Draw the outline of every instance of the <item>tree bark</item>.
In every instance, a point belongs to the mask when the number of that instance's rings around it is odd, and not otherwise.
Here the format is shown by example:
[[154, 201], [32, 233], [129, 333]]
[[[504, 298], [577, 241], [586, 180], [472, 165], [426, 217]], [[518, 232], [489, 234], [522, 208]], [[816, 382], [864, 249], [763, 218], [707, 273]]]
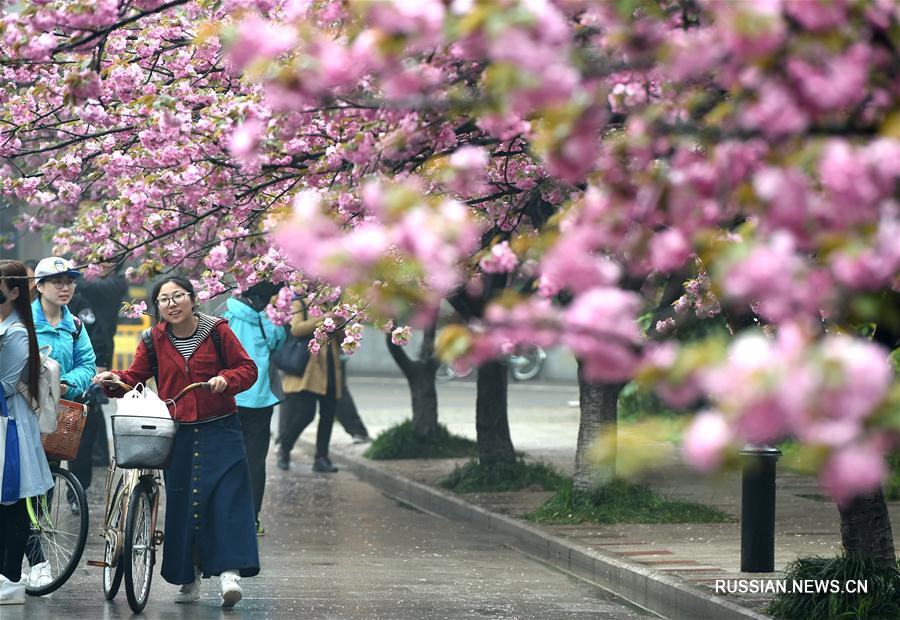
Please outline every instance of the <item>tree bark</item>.
[[412, 410], [412, 425], [415, 435], [423, 440], [431, 436], [438, 430], [438, 403], [435, 379], [438, 363], [434, 355], [435, 327], [433, 326], [425, 330], [418, 360], [411, 360], [402, 347], [393, 344], [389, 333], [386, 339], [389, 352], [406, 378], [410, 387]]
[[[620, 393], [624, 387], [625, 383], [606, 384], [589, 382], [583, 377], [581, 360], [578, 360], [578, 370], [580, 417], [573, 482], [574, 490], [593, 493], [605, 484], [611, 481], [615, 474], [617, 418], [617, 401]], [[611, 449], [604, 463], [593, 462], [589, 457], [590, 448], [602, 438], [610, 442]]]
[[515, 463], [516, 456], [509, 432], [507, 399], [508, 375], [506, 363], [500, 361], [490, 361], [479, 366], [477, 380], [476, 419], [477, 442], [480, 463], [486, 465], [497, 463]]
[[856, 498], [844, 506], [838, 505], [841, 521], [842, 546], [847, 554], [855, 554], [874, 561], [875, 565], [881, 568], [896, 567], [896, 556], [889, 515], [882, 489], [880, 487], [876, 492]]

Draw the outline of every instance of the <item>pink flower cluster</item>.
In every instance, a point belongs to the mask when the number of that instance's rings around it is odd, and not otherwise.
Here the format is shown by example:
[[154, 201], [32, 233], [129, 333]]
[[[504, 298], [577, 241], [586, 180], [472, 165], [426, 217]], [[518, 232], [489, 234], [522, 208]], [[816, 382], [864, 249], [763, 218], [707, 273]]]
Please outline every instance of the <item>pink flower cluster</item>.
[[447, 199], [434, 204], [419, 200], [398, 208], [401, 202], [414, 195], [407, 193], [408, 188], [371, 185], [366, 188], [364, 202], [369, 210], [383, 214], [381, 225], [365, 221], [345, 231], [328, 215], [323, 194], [313, 190], [302, 191], [295, 200], [293, 216], [276, 231], [275, 237], [282, 252], [307, 275], [341, 285], [353, 282], [376, 280], [375, 273], [381, 271], [383, 265], [402, 262], [419, 267], [411, 271], [413, 279], [406, 273], [399, 273], [398, 285], [406, 287], [425, 284], [423, 291], [434, 304], [461, 281], [456, 267], [463, 256], [472, 251], [477, 240], [478, 227], [461, 204]]
[[480, 260], [479, 265], [485, 273], [509, 273], [516, 269], [519, 262], [517, 257], [510, 247], [508, 241], [503, 241], [492, 246], [489, 253]]
[[401, 346], [405, 346], [409, 344], [411, 337], [411, 330], [409, 326], [405, 326], [394, 328], [391, 332], [391, 341], [394, 345]]
[[[715, 408], [697, 417], [685, 437], [684, 449], [687, 459], [702, 469], [712, 469], [721, 462], [725, 451], [746, 442], [754, 444], [773, 443], [787, 437], [795, 437], [805, 444], [820, 446], [828, 451], [829, 456], [822, 474], [824, 484], [839, 502], [871, 490], [884, 475], [883, 455], [894, 444], [889, 433], [871, 434], [867, 428], [869, 421], [885, 405], [894, 376], [886, 351], [876, 345], [843, 335], [830, 335], [815, 343], [803, 329], [785, 325], [773, 340], [758, 334], [742, 334], [728, 349], [727, 357], [717, 365], [697, 369], [679, 389], [680, 404], [689, 401], [691, 392], [696, 396], [704, 395]], [[866, 463], [866, 469], [849, 475], [840, 471], [840, 465], [850, 460]], [[679, 361], [669, 356], [670, 370], [679, 369]], [[869, 455], [864, 459], [858, 458], [861, 451]], [[657, 362], [666, 358], [656, 355]]]

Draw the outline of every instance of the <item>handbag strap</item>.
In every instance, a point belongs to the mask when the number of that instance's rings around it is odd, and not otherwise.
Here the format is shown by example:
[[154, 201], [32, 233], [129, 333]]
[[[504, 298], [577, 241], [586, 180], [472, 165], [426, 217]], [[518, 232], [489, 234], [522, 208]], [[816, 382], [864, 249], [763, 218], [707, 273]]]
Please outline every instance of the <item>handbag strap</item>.
[[274, 350], [268, 346], [267, 336], [265, 332], [261, 317], [257, 314], [258, 324], [261, 334], [263, 341], [270, 353]]
[[[37, 414], [36, 408], [32, 406], [33, 404], [28, 385], [25, 381], [18, 379], [16, 385], [16, 392], [25, 398], [34, 413]], [[3, 417], [8, 417], [8, 409], [6, 404], [6, 400], [15, 394], [10, 394], [9, 396], [2, 399], [2, 413]], [[7, 330], [0, 337], [5, 336], [9, 328], [19, 326], [27, 331], [27, 327], [22, 321], [16, 321], [9, 325]], [[48, 356], [50, 347], [48, 345]], [[40, 348], [39, 349], [39, 355], [41, 355]]]
[[304, 316], [304, 320], [308, 320], [308, 308], [307, 306], [301, 297], [298, 297], [297, 299], [301, 305], [301, 307], [303, 311]]
[[[303, 311], [304, 321], [308, 319], [308, 310], [307, 306], [301, 297], [297, 297], [296, 299], [301, 305]], [[291, 329], [289, 323], [286, 328], [288, 338], [292, 338], [303, 339], [309, 337], [302, 337], [294, 336]]]

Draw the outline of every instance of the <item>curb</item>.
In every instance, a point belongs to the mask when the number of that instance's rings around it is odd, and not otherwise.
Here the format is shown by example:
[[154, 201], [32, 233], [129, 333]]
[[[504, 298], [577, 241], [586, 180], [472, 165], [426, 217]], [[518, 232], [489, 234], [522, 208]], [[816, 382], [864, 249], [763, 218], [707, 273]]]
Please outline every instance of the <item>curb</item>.
[[443, 517], [472, 524], [482, 529], [511, 537], [518, 550], [610, 591], [615, 594], [664, 617], [676, 619], [743, 620], [747, 619], [764, 620], [768, 617], [706, 593], [696, 590], [669, 576], [637, 564], [571, 543], [524, 522], [489, 511], [464, 501], [456, 496], [408, 479], [383, 469], [373, 462], [332, 448], [332, 456], [362, 480], [375, 486], [391, 497]]

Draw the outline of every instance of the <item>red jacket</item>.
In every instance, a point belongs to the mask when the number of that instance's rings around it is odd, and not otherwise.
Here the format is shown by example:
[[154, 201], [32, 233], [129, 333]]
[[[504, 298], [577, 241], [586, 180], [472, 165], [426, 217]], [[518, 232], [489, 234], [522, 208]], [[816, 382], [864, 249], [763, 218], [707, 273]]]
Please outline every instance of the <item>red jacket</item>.
[[[202, 388], [193, 390], [184, 396], [174, 408], [173, 419], [182, 422], [191, 422], [218, 417], [236, 412], [237, 408], [234, 396], [250, 388], [257, 380], [257, 367], [248, 355], [224, 319], [215, 325], [221, 339], [222, 353], [228, 368], [223, 368], [211, 337], [206, 337], [187, 361], [176, 349], [165, 332], [166, 322], [159, 322], [151, 332], [158, 363], [157, 393], [164, 400], [171, 399], [189, 384], [208, 380], [217, 375], [221, 376], [227, 381], [228, 387], [223, 393], [214, 394]], [[128, 370], [115, 372], [121, 381], [131, 386], [145, 382], [153, 375], [147, 349], [142, 340], [138, 346], [134, 360]], [[122, 396], [122, 391], [106, 388], [108, 396]]]

